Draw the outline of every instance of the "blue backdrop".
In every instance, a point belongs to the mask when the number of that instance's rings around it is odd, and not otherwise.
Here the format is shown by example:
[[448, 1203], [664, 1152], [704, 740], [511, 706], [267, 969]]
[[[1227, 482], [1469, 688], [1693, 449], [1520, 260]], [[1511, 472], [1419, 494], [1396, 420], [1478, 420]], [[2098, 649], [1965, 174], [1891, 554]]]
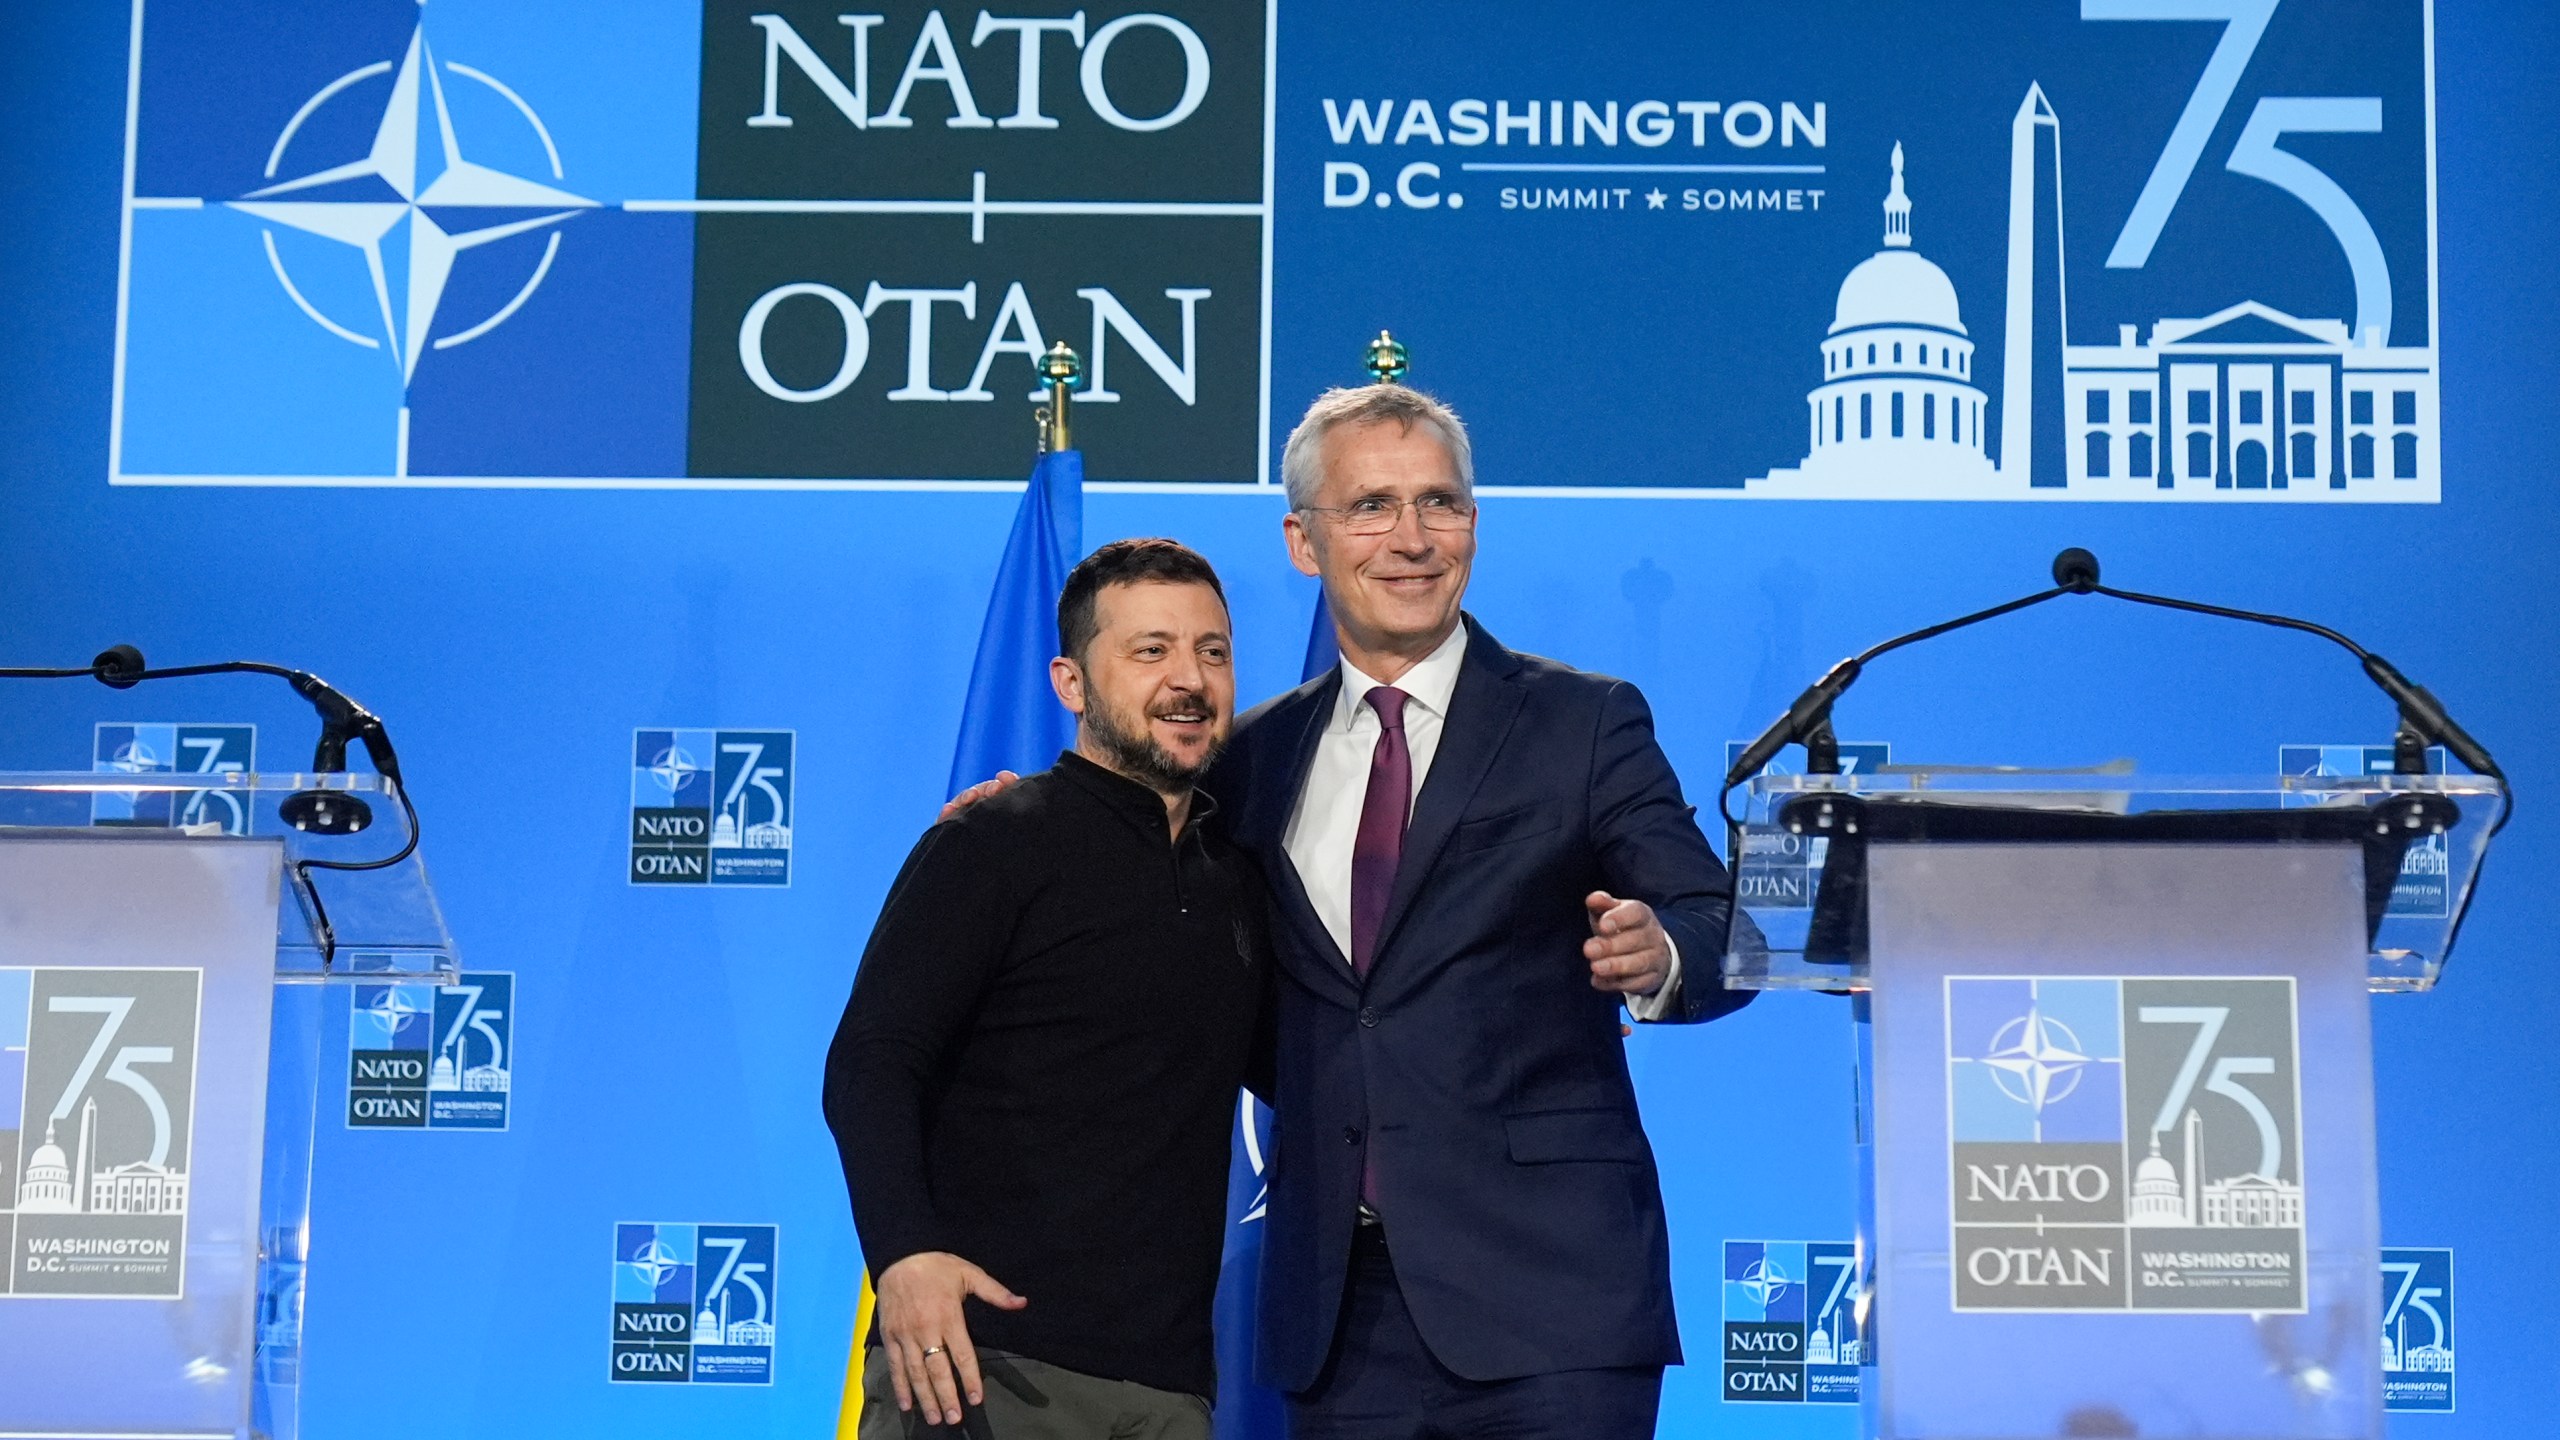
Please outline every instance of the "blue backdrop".
[[[284, 7], [152, 4], [139, 87], [129, 88], [137, 18], [115, 5], [17, 5], [0, 31], [0, 659], [74, 664], [115, 639], [169, 662], [255, 655], [319, 670], [390, 719], [426, 821], [428, 858], [470, 969], [515, 975], [508, 1127], [326, 1130], [315, 1201], [306, 1414], [314, 1436], [815, 1434], [833, 1419], [860, 1266], [817, 1096], [820, 1059], [882, 888], [941, 798], [973, 648], [1030, 449], [1023, 354], [998, 350], [992, 400], [909, 422], [886, 392], [921, 354], [931, 388], [959, 391], [1018, 272], [1047, 339], [1105, 340], [1124, 409], [1089, 408], [1084, 539], [1170, 533], [1209, 554], [1229, 583], [1246, 698], [1295, 684], [1314, 595], [1281, 554], [1276, 443], [1314, 390], [1358, 380], [1359, 344], [1387, 324], [1474, 425], [1487, 497], [1472, 608], [1505, 643], [1638, 680], [1692, 791], [1828, 662], [1876, 638], [2035, 587], [2058, 546], [2091, 545], [2119, 583], [2316, 617], [2357, 635], [2429, 684], [2499, 753], [2524, 796], [2442, 990], [2376, 1001], [2385, 1244], [2455, 1250], [2459, 1408], [2394, 1418], [2395, 1434], [2515, 1436], [2543, 1412], [2560, 1113], [2546, 1061], [2560, 993], [2542, 946], [2551, 930], [2554, 572], [2555, 95], [2541, 69], [2560, 24], [2537, 4], [2282, 6], [2219, 109], [2149, 269], [2106, 267], [2218, 42], [2213, 28], [2083, 20], [2076, 5], [1514, 8], [1283, 3], [1277, 17], [1264, 239], [1250, 178], [1153, 200], [1246, 207], [1123, 232], [1009, 232], [995, 211], [977, 270], [961, 201], [936, 236], [876, 236], [898, 273], [813, 269], [838, 243], [722, 233], [698, 212], [620, 204], [737, 195], [785, 170], [719, 182], [694, 106], [746, 137], [765, 54], [742, 6], [369, 7], [326, 25]], [[2074, 764], [2132, 755], [2156, 773], [2264, 771], [2285, 744], [2387, 744], [2390, 714], [2345, 658], [2310, 641], [2089, 603], [2053, 606], [1880, 663], [1840, 714], [1843, 740], [1890, 743], [1894, 760]], [[1853, 1408], [1726, 1404], [1714, 1365], [1726, 1240], [1837, 1241], [1852, 1232], [1848, 1022], [1837, 1001], [1776, 996], [1725, 1023], [1629, 1040], [1670, 1207], [1690, 1366], [1670, 1379], [1664, 1434], [1850, 1435]], [[497, 188], [461, 197], [516, 233], [459, 250], [441, 311], [371, 286], [347, 244], [225, 202], [364, 150], [421, 13], [456, 117], [507, 137], [487, 165], [579, 200]], [[618, 1224], [775, 1226], [772, 1385], [652, 1386], [608, 1379]], [[641, 730], [790, 733], [777, 806], [747, 798], [738, 826], [787, 825], [787, 882], [634, 884], [632, 813], [653, 764]], [[1979, 454], [1881, 497], [1882, 460], [1817, 473], [1836, 342], [1862, 327], [1948, 356], [1909, 389], [1968, 407]], [[263, 767], [300, 762], [309, 715], [268, 686], [207, 680], [130, 692], [24, 685], [0, 693], [0, 768], [87, 767], [105, 722], [254, 723]], [[976, 286], [975, 299], [877, 305], [842, 418], [739, 381], [741, 311], [795, 276], [865, 305], [865, 284]], [[2308, 345], [2317, 443], [2289, 498], [2242, 489], [2251, 424], [2240, 357], [2192, 423], [2171, 319], [2259, 324], [2248, 343]], [[2380, 128], [2334, 113], [2276, 140], [2354, 195], [2388, 279], [2357, 273], [2352, 228], [2240, 168], [2261, 98], [2376, 96]], [[1914, 250], [1941, 267], [1964, 316], [1853, 314], [1841, 278], [1879, 247], [1894, 142], [1903, 144]], [[777, 389], [820, 390], [847, 356], [833, 300], [806, 290], [773, 306], [766, 367]], [[1040, 194], [1017, 154], [906, 159], [860, 182], [894, 198]], [[1472, 95], [1545, 112], [1497, 148], [1394, 138], [1420, 95], [1446, 138]], [[1017, 103], [1011, 31], [973, 47], [975, 10], [947, 14], [989, 118]], [[880, 116], [926, 12], [881, 6], [866, 107]], [[2132, 421], [2151, 423], [2164, 470], [2202, 422], [2211, 459], [2166, 489], [2132, 467]], [[2059, 113], [2068, 228], [2051, 213], [2048, 130], [2012, 144], [2031, 81]], [[1205, 447], [1254, 432], [1265, 379], [1270, 419], [1257, 447], [1163, 451], [1139, 430], [1215, 410]], [[1110, 145], [1058, 34], [1044, 104]], [[1103, 67], [1124, 118], [1172, 114], [1181, 82]], [[779, 71], [798, 136], [839, 117], [786, 50]], [[652, 481], [675, 488], [347, 484], [407, 476]], [[1177, 263], [1195, 248], [1206, 276], [1193, 400]], [[2163, 414], [2097, 413], [2090, 390], [2158, 374]], [[943, 135], [953, 86], [925, 78], [894, 137]], [[1040, 246], [1158, 257], [1085, 283]], [[1178, 65], [1171, 30], [1136, 26], [1114, 66]], [[126, 209], [128, 103], [143, 141], [134, 196], [204, 200], [203, 209]], [[852, 31], [819, 6], [792, 22], [838, 66]], [[382, 61], [345, 90], [285, 146], [281, 123], [332, 80]], [[390, 274], [459, 233], [390, 226]], [[222, 66], [274, 76], [214, 124]], [[113, 486], [110, 473], [332, 482]], [[1795, 165], [1819, 172], [1604, 171], [1600, 164]], [[469, 344], [435, 349], [523, 289], [522, 312]], [[1343, 109], [1356, 96], [1398, 117], [1370, 144]], [[1639, 146], [1633, 105], [1653, 96], [1674, 133]], [[2030, 400], [2038, 427], [2005, 451], [2009, 396]], [[2379, 418], [2354, 419], [2356, 376], [2380, 373]], [[515, 117], [539, 114], [559, 142], [559, 174]], [[2353, 434], [2378, 440], [2374, 474], [2355, 474]], [[933, 480], [924, 490], [798, 482]], [[1102, 166], [1095, 193], [1147, 182]], [[2032, 243], [2006, 223], [2023, 189]]]

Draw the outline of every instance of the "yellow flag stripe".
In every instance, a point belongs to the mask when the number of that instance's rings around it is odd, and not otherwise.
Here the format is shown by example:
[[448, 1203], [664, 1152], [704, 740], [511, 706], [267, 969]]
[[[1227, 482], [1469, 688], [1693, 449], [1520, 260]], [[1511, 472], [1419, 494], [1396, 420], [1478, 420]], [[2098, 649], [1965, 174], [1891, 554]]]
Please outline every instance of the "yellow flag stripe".
[[856, 1319], [835, 1434], [837, 1440], [857, 1440], [863, 1402], [863, 1369], [868, 1336], [875, 1308], [875, 1295], [866, 1269], [860, 1285]]

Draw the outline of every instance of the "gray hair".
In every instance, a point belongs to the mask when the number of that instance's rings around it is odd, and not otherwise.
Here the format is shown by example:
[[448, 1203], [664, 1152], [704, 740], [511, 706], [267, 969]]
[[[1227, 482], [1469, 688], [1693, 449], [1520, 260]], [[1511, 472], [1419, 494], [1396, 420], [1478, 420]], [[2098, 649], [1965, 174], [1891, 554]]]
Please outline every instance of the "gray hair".
[[1281, 464], [1287, 500], [1293, 511], [1311, 506], [1323, 481], [1322, 447], [1325, 437], [1340, 426], [1392, 422], [1407, 430], [1418, 423], [1432, 428], [1448, 453], [1462, 490], [1472, 496], [1473, 482], [1471, 447], [1465, 425], [1451, 408], [1428, 393], [1398, 384], [1384, 383], [1327, 390], [1314, 401], [1287, 441]]

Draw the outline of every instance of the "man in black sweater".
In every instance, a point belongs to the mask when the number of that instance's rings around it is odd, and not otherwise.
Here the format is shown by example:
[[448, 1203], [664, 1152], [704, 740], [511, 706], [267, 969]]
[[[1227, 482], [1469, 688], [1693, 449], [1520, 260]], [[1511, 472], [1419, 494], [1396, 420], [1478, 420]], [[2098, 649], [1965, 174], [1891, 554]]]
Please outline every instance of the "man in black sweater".
[[864, 1375], [863, 1440], [894, 1440], [952, 1425], [1000, 1440], [1109, 1436], [1141, 1440], [1206, 1440], [1215, 1385], [1211, 1316], [1222, 1241], [1231, 1121], [1254, 1048], [1269, 966], [1259, 879], [1252, 863], [1209, 824], [1215, 803], [1192, 786], [1227, 737], [1235, 699], [1224, 594], [1205, 559], [1168, 540], [1108, 544], [1075, 567], [1061, 597], [1053, 686], [1078, 719], [1077, 745], [1052, 768], [929, 830], [908, 857], [873, 932], [827, 1062], [825, 1100], [878, 1300]]

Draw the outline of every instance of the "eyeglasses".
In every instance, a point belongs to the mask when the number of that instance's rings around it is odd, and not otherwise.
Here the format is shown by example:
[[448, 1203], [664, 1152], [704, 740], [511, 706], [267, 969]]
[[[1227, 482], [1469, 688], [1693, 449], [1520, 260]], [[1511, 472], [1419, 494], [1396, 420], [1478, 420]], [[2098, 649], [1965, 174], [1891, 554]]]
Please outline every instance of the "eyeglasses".
[[1432, 492], [1404, 502], [1381, 496], [1364, 496], [1343, 507], [1299, 506], [1302, 512], [1328, 515], [1350, 535], [1381, 535], [1395, 529], [1405, 508], [1411, 506], [1424, 528], [1441, 531], [1455, 531], [1470, 528], [1478, 510], [1472, 499], [1448, 492]]

